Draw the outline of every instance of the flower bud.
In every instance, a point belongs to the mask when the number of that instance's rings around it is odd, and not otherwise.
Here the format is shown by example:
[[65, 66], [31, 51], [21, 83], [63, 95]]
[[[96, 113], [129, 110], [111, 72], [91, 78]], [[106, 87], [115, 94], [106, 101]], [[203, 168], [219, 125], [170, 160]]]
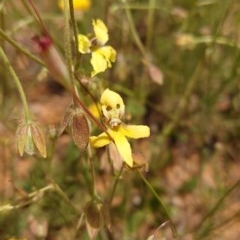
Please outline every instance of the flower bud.
[[35, 48], [40, 57], [46, 65], [46, 67], [54, 79], [61, 83], [66, 81], [69, 77], [67, 68], [61, 56], [53, 44], [51, 37], [43, 34], [39, 36], [35, 36], [32, 38], [35, 44]]
[[30, 155], [34, 155], [38, 151], [42, 157], [46, 158], [46, 144], [44, 135], [41, 129], [37, 123], [35, 122], [29, 121], [27, 122], [21, 121], [17, 128], [16, 135], [17, 146], [20, 156], [24, 156], [23, 155], [24, 152]]

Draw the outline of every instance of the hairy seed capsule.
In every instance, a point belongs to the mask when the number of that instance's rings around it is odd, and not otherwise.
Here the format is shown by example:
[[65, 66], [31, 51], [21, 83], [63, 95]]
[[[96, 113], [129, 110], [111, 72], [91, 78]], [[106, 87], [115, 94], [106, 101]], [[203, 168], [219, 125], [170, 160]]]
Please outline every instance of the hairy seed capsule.
[[73, 114], [72, 121], [72, 135], [74, 142], [78, 147], [82, 151], [86, 149], [89, 142], [89, 133], [90, 135], [88, 122], [85, 115], [85, 114], [80, 111], [78, 111]]

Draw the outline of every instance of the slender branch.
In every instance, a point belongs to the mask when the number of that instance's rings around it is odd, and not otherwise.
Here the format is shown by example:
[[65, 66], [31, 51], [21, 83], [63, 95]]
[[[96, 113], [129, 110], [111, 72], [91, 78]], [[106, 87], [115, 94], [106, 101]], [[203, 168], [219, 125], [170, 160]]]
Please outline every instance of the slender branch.
[[81, 213], [76, 207], [70, 200], [66, 194], [64, 192], [59, 186], [59, 185], [54, 182], [53, 181], [54, 186], [54, 190], [56, 190], [56, 191], [65, 201], [67, 203], [80, 215]]
[[43, 66], [45, 66], [45, 64], [38, 58], [32, 54], [27, 50], [25, 49], [21, 46], [14, 40], [9, 36], [1, 29], [0, 30], [0, 36], [8, 42], [18, 50], [22, 53], [24, 54], [34, 61]]
[[44, 193], [53, 190], [51, 191], [56, 191], [63, 199], [66, 203], [68, 203], [80, 216], [81, 214], [81, 212], [77, 209], [64, 192], [59, 186], [59, 185], [54, 182], [52, 182], [52, 183], [42, 188], [30, 193], [18, 200], [14, 203], [12, 204], [8, 204], [1, 206], [0, 207], [0, 212], [3, 211], [18, 209], [26, 206], [30, 204], [39, 200], [39, 198], [43, 197]]
[[23, 105], [25, 116], [27, 122], [32, 119], [31, 118], [28, 105], [24, 91], [20, 81], [19, 80], [19, 79], [11, 65], [10, 62], [7, 57], [2, 48], [0, 46], [0, 55], [9, 71], [9, 72], [15, 83], [20, 95], [21, 100]]
[[[126, 7], [125, 10], [128, 20], [131, 31], [132, 31], [133, 37], [140, 51], [144, 58], [146, 58], [146, 55], [144, 46], [136, 30], [132, 16], [130, 9]], [[126, 5], [127, 5], [126, 0], [122, 0], [123, 4]]]
[[96, 194], [95, 186], [96, 180], [94, 167], [92, 155], [91, 149], [88, 145], [88, 158], [90, 166], [91, 174], [91, 184], [90, 193], [93, 198]]
[[155, 12], [156, 0], [149, 0], [149, 5], [147, 21], [147, 27], [148, 25], [147, 32], [147, 37], [146, 44], [148, 50], [150, 47], [153, 35], [154, 16]]
[[121, 176], [123, 172], [124, 167], [123, 164], [119, 172], [115, 178], [111, 191], [111, 193], [108, 200], [108, 204], [110, 205], [111, 203], [116, 190], [117, 185]]
[[173, 236], [173, 237], [177, 237], [177, 231], [174, 224], [166, 207], [155, 190], [141, 172], [142, 171], [138, 170], [138, 173], [144, 182], [156, 198], [161, 205], [167, 217], [170, 222], [172, 232]]
[[207, 36], [199, 37], [195, 37], [194, 35], [193, 40], [194, 44], [207, 43], [205, 44], [210, 43], [215, 43], [228, 46], [232, 47], [236, 47], [236, 48], [240, 49], [240, 44], [236, 43], [237, 42], [227, 39], [229, 38], [221, 37]]
[[54, 185], [52, 184], [50, 184], [42, 188], [28, 194], [22, 198], [16, 201], [15, 203], [3, 205], [4, 206], [0, 206], [0, 212], [3, 211], [18, 209], [26, 206], [31, 203], [36, 201], [41, 197], [42, 197], [44, 193], [50, 190], [54, 190]]
[[[45, 33], [49, 35], [47, 30], [44, 24], [40, 15], [37, 10], [37, 9], [34, 4], [32, 0], [28, 0], [32, 8], [34, 14], [33, 15], [37, 22], [40, 26], [44, 32]], [[36, 14], [36, 18], [35, 16]]]
[[70, 79], [72, 85], [75, 90], [74, 80], [73, 69], [72, 70], [73, 65], [71, 48], [71, 44], [70, 40], [71, 36], [70, 31], [70, 23], [69, 8], [69, 4], [68, 0], [64, 0], [64, 47], [66, 60], [66, 64], [67, 66]]
[[234, 190], [240, 185], [240, 179], [235, 183], [234, 183], [232, 187], [227, 190], [223, 195], [217, 202], [214, 206], [203, 218], [200, 223], [197, 227], [196, 229], [200, 229], [201, 227], [206, 221], [210, 217], [217, 211], [222, 204], [223, 202], [230, 193]]
[[73, 0], [69, 0], [70, 12], [71, 21], [73, 26], [73, 29], [75, 41], [75, 52], [77, 55], [78, 51], [78, 32], [77, 25], [75, 19], [74, 11]]

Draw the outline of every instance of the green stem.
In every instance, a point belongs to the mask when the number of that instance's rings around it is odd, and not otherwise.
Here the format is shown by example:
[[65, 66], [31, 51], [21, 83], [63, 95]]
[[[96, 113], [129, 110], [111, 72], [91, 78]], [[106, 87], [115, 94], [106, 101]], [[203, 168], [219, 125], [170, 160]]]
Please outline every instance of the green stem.
[[196, 85], [198, 78], [199, 72], [201, 68], [201, 62], [200, 60], [196, 67], [194, 72], [187, 85], [182, 97], [181, 98], [179, 102], [179, 104], [172, 118], [172, 121], [171, 121], [164, 127], [162, 132], [161, 135], [161, 141], [164, 142], [166, 137], [170, 135], [178, 123], [182, 116], [185, 110], [188, 103], [188, 100]]
[[77, 55], [78, 51], [78, 34], [77, 25], [75, 19], [74, 11], [73, 0], [69, 0], [70, 11], [71, 23], [72, 21], [74, 35], [75, 41], [75, 52]]
[[[129, 8], [125, 7], [125, 10], [129, 24], [131, 31], [133, 35], [133, 37], [140, 51], [144, 58], [146, 58], [145, 48], [144, 47], [143, 43], [142, 43], [140, 38], [135, 27], [131, 12]], [[122, 3], [125, 5], [127, 5], [126, 0], [122, 0]]]
[[121, 176], [123, 172], [124, 167], [122, 166], [119, 172], [115, 178], [111, 191], [108, 202], [109, 206], [110, 205], [112, 201], [114, 195], [117, 187], [117, 185]]
[[214, 206], [205, 216], [197, 227], [197, 229], [201, 229], [201, 226], [205, 223], [207, 219], [213, 215], [214, 215], [214, 214], [222, 204], [226, 197], [229, 196], [229, 195], [234, 189], [240, 185], [240, 179], [235, 183], [234, 183], [232, 187], [225, 192], [224, 194], [218, 201]]
[[40, 59], [36, 57], [27, 50], [25, 49], [21, 46], [14, 40], [9, 36], [1, 29], [0, 30], [0, 37], [1, 37], [11, 44], [13, 46], [22, 53], [24, 54], [34, 61], [43, 66], [45, 66], [45, 65]]
[[71, 44], [70, 40], [71, 36], [70, 31], [70, 23], [69, 6], [69, 2], [68, 0], [64, 0], [64, 43], [65, 43], [64, 47], [66, 60], [66, 64], [67, 66], [70, 79], [70, 80], [72, 84], [74, 90], [74, 77], [72, 68], [73, 66], [72, 55], [71, 48]]
[[53, 181], [54, 187], [54, 188], [59, 195], [65, 200], [65, 202], [69, 204], [73, 209], [74, 210], [80, 215], [81, 213], [76, 207], [70, 200], [66, 194], [64, 192], [59, 186], [59, 185], [54, 182]]
[[34, 202], [38, 199], [43, 196], [45, 192], [52, 190], [53, 190], [53, 185], [51, 184], [48, 185], [42, 188], [30, 193], [18, 200], [14, 203], [12, 204], [8, 204], [1, 206], [0, 207], [0, 212], [3, 211], [19, 209], [24, 207]]
[[91, 147], [89, 145], [88, 150], [89, 161], [91, 172], [91, 187], [90, 191], [91, 191], [90, 193], [92, 197], [95, 197], [96, 196], [95, 183], [95, 174], [93, 160], [91, 151]]
[[154, 18], [155, 10], [156, 0], [149, 0], [149, 7], [148, 11], [147, 26], [148, 26], [147, 33], [147, 39], [146, 44], [148, 50], [150, 47], [153, 35], [153, 30]]
[[0, 55], [9, 71], [9, 72], [13, 79], [19, 92], [22, 103], [24, 108], [25, 118], [27, 122], [31, 120], [31, 118], [28, 105], [24, 91], [22, 86], [20, 82], [18, 77], [17, 76], [8, 59], [2, 48], [0, 46]]
[[224, 37], [205, 36], [201, 37], [194, 37], [194, 44], [207, 43], [205, 44], [210, 43], [215, 43], [223, 45], [226, 45], [232, 47], [238, 47], [236, 48], [240, 49], [240, 44], [239, 44]]
[[177, 232], [169, 213], [166, 207], [155, 190], [151, 185], [149, 182], [139, 170], [138, 171], [138, 172], [140, 176], [144, 182], [156, 198], [162, 207], [167, 217], [170, 222], [172, 232], [173, 236], [173, 237], [177, 237]]

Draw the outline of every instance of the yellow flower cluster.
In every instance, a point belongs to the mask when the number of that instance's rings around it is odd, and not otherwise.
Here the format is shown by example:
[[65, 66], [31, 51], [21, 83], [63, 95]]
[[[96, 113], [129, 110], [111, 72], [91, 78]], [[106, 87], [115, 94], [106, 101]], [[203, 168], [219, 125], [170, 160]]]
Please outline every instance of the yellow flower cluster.
[[106, 45], [108, 46], [105, 45], [107, 42], [109, 38], [108, 34], [108, 30], [105, 24], [99, 19], [92, 21], [94, 36], [88, 36], [80, 34], [78, 36], [78, 44], [79, 42], [78, 48], [80, 53], [84, 54], [91, 53], [91, 64], [93, 68], [93, 70], [91, 74], [91, 76], [95, 76], [97, 74], [101, 72], [103, 72], [108, 68], [112, 67], [111, 63], [116, 61], [116, 51], [113, 47]]
[[[113, 139], [116, 146], [124, 162], [125, 162], [131, 167], [133, 167], [133, 160], [131, 147], [126, 137], [135, 139], [148, 137], [150, 134], [150, 130], [148, 126], [142, 125], [127, 125], [122, 122], [122, 118], [124, 117], [125, 111], [125, 106], [122, 99], [120, 95], [113, 91], [106, 89], [103, 93], [100, 100], [101, 108], [104, 120], [107, 127], [107, 133], [105, 132], [97, 136], [90, 137], [90, 142], [93, 147], [97, 148], [105, 146], [111, 143], [112, 139]], [[109, 134], [111, 137], [110, 139]]]

